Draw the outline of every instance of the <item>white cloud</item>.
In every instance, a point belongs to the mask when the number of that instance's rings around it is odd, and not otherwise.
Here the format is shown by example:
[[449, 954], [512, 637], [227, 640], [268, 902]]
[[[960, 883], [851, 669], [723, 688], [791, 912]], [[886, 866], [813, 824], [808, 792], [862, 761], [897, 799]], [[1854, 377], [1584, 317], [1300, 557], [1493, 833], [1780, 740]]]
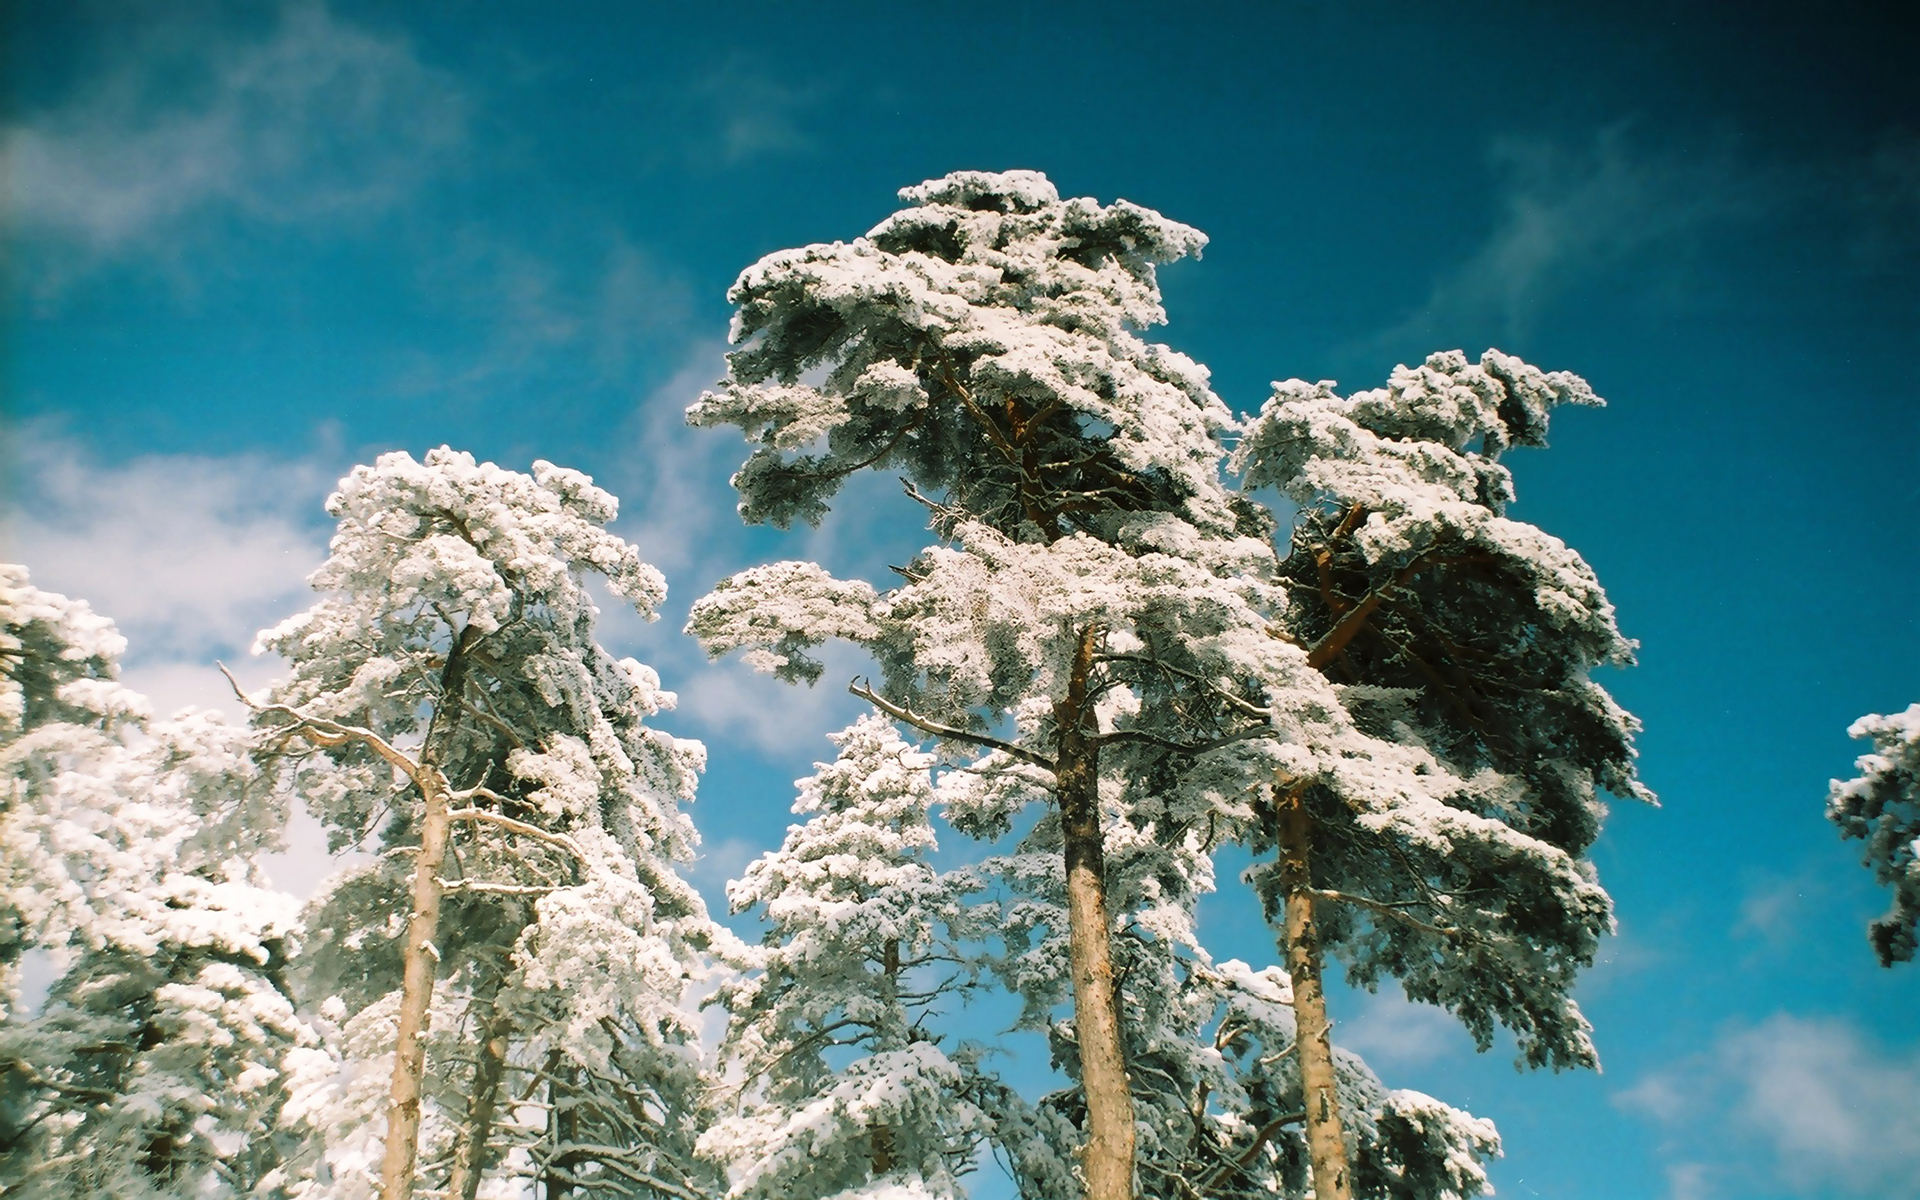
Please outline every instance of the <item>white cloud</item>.
[[211, 664], [223, 656], [251, 685], [263, 681], [271, 666], [245, 657], [255, 632], [306, 605], [306, 577], [325, 557], [326, 526], [321, 506], [336, 476], [311, 460], [287, 461], [252, 455], [223, 458], [181, 455], [147, 456], [112, 465], [98, 462], [78, 443], [34, 427], [7, 436], [14, 506], [0, 522], [0, 557], [26, 564], [36, 585], [80, 598], [117, 622], [129, 641], [126, 682], [151, 696], [161, 714], [188, 703], [225, 708], [232, 698]]
[[682, 354], [691, 310], [691, 289], [653, 254], [616, 228], [576, 214], [539, 248], [484, 224], [453, 232], [445, 241], [414, 247], [423, 255], [416, 274], [420, 293], [432, 308], [484, 333], [460, 352], [419, 353], [394, 382], [396, 390], [409, 395], [448, 393], [491, 395], [530, 381], [562, 379], [569, 390], [582, 386], [630, 389], [640, 366], [667, 352]]
[[1358, 1014], [1339, 1023], [1335, 1035], [1336, 1043], [1361, 1055], [1374, 1069], [1390, 1074], [1393, 1067], [1420, 1066], [1451, 1055], [1470, 1056], [1476, 1051], [1471, 1038], [1455, 1018], [1440, 1008], [1408, 1000], [1397, 984], [1388, 984], [1380, 992], [1367, 996]]
[[1640, 263], [1658, 267], [1642, 273], [1644, 291], [1670, 297], [1687, 276], [1687, 263], [1696, 240], [1714, 226], [1760, 210], [1764, 181], [1722, 153], [1691, 155], [1638, 149], [1624, 126], [1603, 131], [1587, 148], [1571, 148], [1540, 140], [1512, 138], [1495, 142], [1490, 155], [1504, 182], [1500, 218], [1490, 236], [1469, 257], [1437, 280], [1421, 309], [1369, 341], [1369, 346], [1402, 355], [1418, 347], [1463, 344], [1472, 349], [1489, 340], [1507, 344], [1525, 336], [1542, 307], [1607, 273]]
[[[1677, 1200], [1736, 1194], [1760, 1180], [1782, 1180], [1807, 1194], [1899, 1200], [1920, 1197], [1920, 1048], [1897, 1049], [1873, 1044], [1860, 1030], [1842, 1021], [1778, 1013], [1758, 1025], [1729, 1027], [1704, 1053], [1650, 1074], [1614, 1098], [1619, 1107], [1640, 1113], [1661, 1127]], [[1725, 1178], [1736, 1191], [1715, 1191], [1709, 1184]]]
[[710, 737], [725, 744], [747, 744], [767, 755], [794, 758], [804, 762], [831, 757], [832, 749], [824, 735], [849, 723], [866, 707], [847, 692], [846, 683], [862, 668], [865, 653], [854, 647], [830, 644], [815, 651], [825, 664], [825, 672], [817, 686], [789, 684], [755, 672], [733, 660], [712, 664], [682, 682], [680, 710]]
[[713, 135], [697, 143], [696, 157], [705, 157], [717, 150], [720, 160], [730, 166], [767, 155], [804, 153], [814, 148], [814, 140], [801, 126], [801, 116], [822, 98], [821, 87], [789, 84], [750, 56], [736, 55], [701, 75], [689, 98], [702, 105]]
[[273, 223], [387, 209], [464, 142], [468, 105], [450, 79], [421, 63], [408, 43], [339, 21], [320, 3], [293, 3], [281, 10], [266, 36], [249, 38], [162, 16], [125, 41], [121, 56], [73, 88], [64, 104], [26, 113], [0, 132], [0, 174], [6, 178], [7, 208], [40, 292], [56, 291], [67, 278], [103, 260], [135, 254], [175, 258], [181, 225], [213, 209]]

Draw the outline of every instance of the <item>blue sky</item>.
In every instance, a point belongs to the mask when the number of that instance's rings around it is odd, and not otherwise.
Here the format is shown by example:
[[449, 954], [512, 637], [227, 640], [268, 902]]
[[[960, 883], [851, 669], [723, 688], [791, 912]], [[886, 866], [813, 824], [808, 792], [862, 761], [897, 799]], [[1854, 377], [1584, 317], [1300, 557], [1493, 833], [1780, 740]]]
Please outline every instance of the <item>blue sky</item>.
[[[1594, 563], [1643, 659], [1606, 682], [1645, 722], [1642, 768], [1665, 807], [1619, 809], [1595, 853], [1622, 929], [1580, 991], [1607, 1065], [1604, 1075], [1518, 1075], [1502, 1048], [1480, 1057], [1445, 1018], [1386, 997], [1336, 995], [1338, 1031], [1388, 1078], [1494, 1117], [1507, 1139], [1500, 1194], [1575, 1199], [1920, 1197], [1920, 968], [1878, 969], [1861, 930], [1885, 901], [1821, 815], [1827, 779], [1850, 772], [1849, 721], [1919, 701], [1920, 412], [1905, 381], [1920, 322], [1920, 106], [1894, 5], [1648, 4], [878, 5], [470, 4], [8, 4], [0, 173], [8, 190], [1, 552], [121, 621], [132, 642], [129, 678], [165, 704], [219, 702], [216, 655], [265, 680], [273, 664], [244, 658], [253, 631], [305, 604], [301, 580], [325, 552], [321, 502], [333, 478], [382, 450], [451, 444], [523, 469], [537, 456], [588, 470], [626, 501], [618, 527], [667, 572], [675, 594], [656, 625], [608, 614], [608, 640], [655, 663], [684, 699], [671, 725], [715, 751], [697, 813], [709, 842], [699, 879], [710, 891], [784, 830], [791, 787], [855, 707], [833, 684], [798, 692], [702, 657], [678, 632], [687, 604], [718, 577], [770, 557], [810, 557], [871, 578], [921, 541], [885, 480], [866, 481], [821, 529], [785, 535], [739, 528], [725, 480], [741, 451], [725, 434], [684, 430], [679, 413], [720, 370], [732, 278], [764, 252], [862, 233], [895, 207], [894, 189], [960, 168], [1039, 168], [1067, 194], [1141, 202], [1212, 235], [1205, 259], [1165, 271], [1170, 342], [1208, 364], [1231, 406], [1257, 409], [1272, 378], [1333, 378], [1359, 389], [1435, 349], [1497, 347], [1587, 377], [1612, 406], [1560, 416], [1552, 449], [1514, 455], [1522, 516], [1566, 539]], [[1271, 959], [1250, 898], [1230, 888], [1205, 913], [1217, 952]], [[315, 868], [297, 857], [282, 866], [294, 887]]]

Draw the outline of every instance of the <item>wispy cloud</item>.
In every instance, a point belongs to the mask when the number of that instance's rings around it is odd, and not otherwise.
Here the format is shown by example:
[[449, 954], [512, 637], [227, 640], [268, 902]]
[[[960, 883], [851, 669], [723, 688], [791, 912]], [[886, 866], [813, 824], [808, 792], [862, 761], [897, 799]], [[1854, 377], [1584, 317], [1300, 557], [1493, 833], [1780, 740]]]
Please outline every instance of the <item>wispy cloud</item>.
[[1450, 1056], [1470, 1057], [1476, 1050], [1471, 1037], [1454, 1017], [1437, 1007], [1416, 1003], [1406, 998], [1395, 983], [1366, 998], [1358, 1014], [1340, 1023], [1335, 1041], [1363, 1056], [1374, 1069], [1390, 1074], [1393, 1067], [1419, 1066]]
[[692, 160], [734, 166], [767, 156], [800, 154], [813, 150], [817, 141], [805, 128], [805, 117], [826, 97], [827, 87], [818, 83], [796, 84], [783, 77], [771, 64], [753, 56], [736, 54], [701, 73], [681, 101], [692, 110], [685, 114], [687, 127], [701, 131], [688, 147]]
[[265, 665], [244, 661], [254, 632], [307, 604], [305, 578], [324, 559], [327, 530], [321, 504], [338, 475], [315, 459], [286, 461], [253, 454], [223, 458], [179, 455], [147, 456], [116, 464], [100, 463], [82, 444], [38, 426], [4, 432], [13, 504], [0, 523], [0, 557], [27, 565], [37, 585], [82, 599], [117, 622], [129, 641], [127, 680], [165, 712], [188, 703], [219, 707], [231, 699], [211, 663], [220, 656], [255, 674]]
[[1842, 1021], [1778, 1013], [1757, 1025], [1729, 1027], [1705, 1052], [1647, 1075], [1614, 1098], [1619, 1107], [1641, 1114], [1661, 1128], [1664, 1151], [1671, 1161], [1674, 1200], [1703, 1200], [1710, 1196], [1747, 1194], [1765, 1179], [1783, 1179], [1806, 1194], [1900, 1200], [1920, 1196], [1920, 1049], [1875, 1045], [1855, 1027]]
[[1920, 249], [1920, 132], [1906, 130], [1884, 136], [1869, 155], [1863, 169], [1835, 173], [1855, 182], [1852, 197], [1854, 212], [1853, 234], [1848, 248], [1857, 263], [1870, 270], [1905, 269]]
[[465, 142], [468, 106], [452, 78], [423, 64], [405, 39], [383, 36], [338, 19], [319, 3], [295, 3], [281, 10], [266, 36], [251, 36], [158, 17], [125, 43], [119, 56], [55, 106], [25, 113], [0, 131], [0, 173], [6, 178], [6, 208], [21, 243], [20, 259], [37, 294], [56, 294], [68, 280], [106, 261], [144, 256], [179, 266], [186, 256], [180, 237], [196, 218], [215, 212], [274, 224], [385, 210], [412, 192], [429, 172], [447, 163]]
[[691, 288], [653, 253], [606, 223], [584, 218], [567, 223], [557, 243], [537, 247], [495, 228], [475, 226], [451, 236], [447, 250], [423, 255], [416, 272], [420, 292], [430, 306], [465, 326], [484, 331], [464, 354], [444, 350], [417, 357], [394, 383], [404, 395], [435, 392], [492, 394], [536, 380], [565, 379], [568, 386], [630, 388], [642, 369], [669, 349], [681, 356], [693, 308]]
[[1499, 140], [1490, 149], [1492, 164], [1501, 181], [1500, 215], [1491, 234], [1471, 255], [1441, 275], [1419, 309], [1368, 341], [1367, 348], [1406, 354], [1410, 348], [1510, 342], [1525, 336], [1543, 308], [1611, 273], [1643, 266], [1646, 291], [1672, 296], [1700, 239], [1712, 229], [1757, 213], [1773, 202], [1773, 186], [1722, 150], [1688, 153], [1640, 146], [1628, 125], [1605, 130], [1583, 147], [1518, 137]]

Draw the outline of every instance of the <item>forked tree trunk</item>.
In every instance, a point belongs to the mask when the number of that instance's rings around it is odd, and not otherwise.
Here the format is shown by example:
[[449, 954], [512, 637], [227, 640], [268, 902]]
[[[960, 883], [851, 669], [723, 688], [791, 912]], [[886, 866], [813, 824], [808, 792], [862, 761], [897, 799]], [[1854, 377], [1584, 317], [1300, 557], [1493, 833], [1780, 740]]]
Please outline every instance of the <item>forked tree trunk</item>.
[[1111, 923], [1106, 894], [1098, 786], [1098, 747], [1089, 736], [1095, 731], [1087, 683], [1100, 631], [1091, 626], [1081, 634], [1070, 676], [1068, 694], [1054, 709], [1059, 736], [1056, 775], [1066, 879], [1070, 965], [1076, 1031], [1087, 1110], [1088, 1135], [1081, 1162], [1088, 1200], [1132, 1200], [1135, 1151], [1134, 1114], [1120, 1028], [1111, 951]]
[[1350, 1172], [1340, 1114], [1322, 979], [1322, 954], [1315, 921], [1310, 866], [1310, 820], [1299, 788], [1279, 795], [1280, 874], [1285, 896], [1285, 931], [1287, 968], [1291, 977], [1296, 1028], [1295, 1047], [1302, 1081], [1306, 1131], [1316, 1200], [1352, 1200]]

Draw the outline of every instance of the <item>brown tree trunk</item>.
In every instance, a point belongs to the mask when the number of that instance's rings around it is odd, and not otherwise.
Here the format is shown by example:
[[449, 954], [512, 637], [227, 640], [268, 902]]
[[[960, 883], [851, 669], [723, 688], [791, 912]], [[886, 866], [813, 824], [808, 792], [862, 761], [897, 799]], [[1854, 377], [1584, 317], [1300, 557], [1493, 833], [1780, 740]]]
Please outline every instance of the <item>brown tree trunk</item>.
[[397, 1031], [387, 1133], [381, 1173], [382, 1200], [411, 1200], [416, 1172], [424, 1067], [424, 1035], [428, 1026], [431, 997], [438, 966], [437, 932], [442, 891], [441, 876], [450, 830], [449, 784], [440, 767], [440, 744], [444, 739], [449, 706], [457, 710], [464, 683], [468, 650], [482, 635], [470, 625], [458, 633], [441, 673], [440, 694], [426, 735], [419, 767], [413, 778], [422, 793], [421, 839], [411, 893], [412, 905], [405, 941], [402, 994]]
[[[488, 994], [477, 1027], [482, 1038], [468, 1113], [455, 1154], [447, 1189], [448, 1200], [476, 1200], [485, 1154], [504, 1071], [510, 1024], [494, 1005], [493, 994]], [[497, 993], [499, 984], [496, 979], [489, 993]]]
[[1088, 692], [1088, 678], [1099, 636], [1098, 627], [1090, 627], [1081, 634], [1070, 676], [1068, 694], [1054, 709], [1059, 737], [1056, 782], [1060, 808], [1066, 883], [1071, 977], [1082, 1086], [1086, 1097], [1088, 1136], [1081, 1161], [1087, 1200], [1132, 1200], [1135, 1151], [1134, 1113], [1120, 1029], [1111, 950], [1111, 922], [1106, 895], [1098, 787], [1098, 745], [1091, 740], [1093, 714]]
[[[892, 1171], [896, 1165], [894, 1129], [886, 1124], [875, 1124], [869, 1127], [871, 1173], [876, 1180]], [[882, 976], [880, 982], [880, 1001], [890, 1007], [897, 1001], [901, 964], [900, 939], [888, 939], [882, 949]]]
[[1291, 977], [1296, 1029], [1295, 1046], [1302, 1080], [1306, 1130], [1316, 1200], [1352, 1200], [1350, 1172], [1341, 1120], [1322, 980], [1322, 955], [1315, 922], [1310, 865], [1310, 820], [1299, 788], [1279, 796], [1280, 870], [1285, 896], [1285, 932], [1287, 967]]
[[381, 1187], [382, 1200], [412, 1200], [420, 1122], [425, 1033], [437, 964], [436, 938], [442, 889], [440, 879], [450, 828], [446, 781], [436, 766], [426, 763], [420, 773], [424, 804], [420, 843], [412, 889], [412, 909], [405, 942], [403, 979]]

